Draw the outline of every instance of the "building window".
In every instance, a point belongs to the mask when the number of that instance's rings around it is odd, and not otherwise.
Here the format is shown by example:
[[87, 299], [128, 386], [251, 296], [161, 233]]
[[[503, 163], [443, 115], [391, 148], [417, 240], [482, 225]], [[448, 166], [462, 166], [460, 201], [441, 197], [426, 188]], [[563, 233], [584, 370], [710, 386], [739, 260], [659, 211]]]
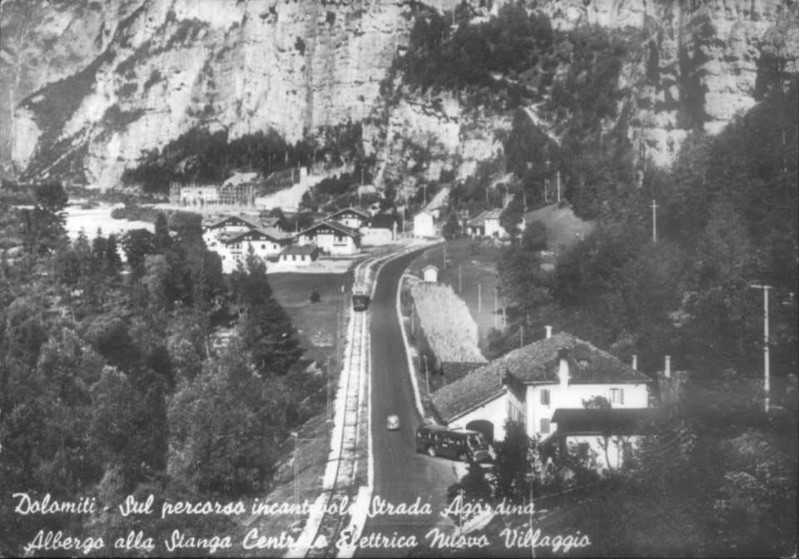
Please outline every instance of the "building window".
[[262, 243], [261, 246], [262, 249], [266, 249], [266, 244], [264, 243]]
[[293, 254], [292, 257], [292, 261], [296, 261], [296, 255]]
[[632, 458], [632, 451], [633, 451], [631, 442], [624, 442], [622, 445], [622, 456], [623, 464], [629, 464], [629, 462]]
[[624, 390], [620, 388], [611, 388], [611, 403], [623, 405], [624, 403]]
[[548, 419], [541, 419], [540, 422], [540, 431], [542, 434], [546, 434], [550, 433], [550, 420]]
[[548, 406], [550, 405], [550, 393], [549, 389], [542, 389], [541, 392], [541, 405]]
[[589, 455], [589, 443], [578, 443], [577, 448], [577, 455], [579, 459], [584, 460], [588, 459]]

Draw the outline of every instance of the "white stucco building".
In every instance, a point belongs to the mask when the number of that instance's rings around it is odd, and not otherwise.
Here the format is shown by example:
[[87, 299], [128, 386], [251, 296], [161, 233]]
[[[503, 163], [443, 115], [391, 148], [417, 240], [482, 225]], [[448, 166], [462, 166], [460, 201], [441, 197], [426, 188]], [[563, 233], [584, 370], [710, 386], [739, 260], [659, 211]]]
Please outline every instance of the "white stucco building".
[[413, 219], [413, 237], [433, 237], [437, 236], [434, 218], [432, 214], [426, 211], [422, 211], [415, 215]]
[[255, 222], [249, 219], [238, 216], [226, 216], [214, 221], [203, 225], [203, 238], [207, 247], [213, 250], [212, 243], [218, 240], [220, 235], [230, 235], [244, 232], [260, 227]]
[[253, 221], [239, 216], [227, 216], [214, 222], [205, 225], [203, 229], [203, 239], [208, 249], [213, 251], [220, 255], [224, 273], [230, 273], [236, 270], [240, 262], [244, 264], [251, 248], [256, 256], [264, 260], [277, 257], [284, 248], [291, 244], [291, 236], [274, 227], [266, 226], [261, 226]]
[[308, 228], [296, 235], [297, 244], [301, 246], [310, 245], [314, 245], [323, 252], [330, 255], [352, 255], [358, 253], [360, 249], [360, 236], [357, 231], [340, 223], [332, 221], [323, 221]]
[[369, 222], [371, 215], [367, 212], [358, 208], [350, 207], [335, 212], [328, 216], [326, 220], [340, 223], [354, 230], [358, 230]]
[[[541, 442], [551, 441], [560, 445], [590, 443], [588, 450], [599, 448], [606, 441], [597, 441], [596, 432], [607, 433], [608, 424], [621, 437], [649, 405], [649, 377], [627, 365], [608, 353], [567, 333], [559, 333], [514, 351], [442, 388], [433, 395], [433, 405], [440, 421], [452, 427], [480, 430], [495, 440], [503, 440], [505, 424], [508, 419], [521, 422], [529, 436]], [[611, 404], [611, 410], [586, 410], [585, 404], [598, 396], [604, 398]], [[560, 434], [557, 419], [566, 419], [566, 428]], [[608, 466], [596, 461], [597, 469]], [[581, 431], [572, 430], [579, 423]], [[630, 413], [620, 410], [639, 410]], [[615, 461], [610, 467], [619, 466]], [[621, 456], [620, 451], [613, 456]]]
[[245, 264], [250, 251], [257, 257], [265, 261], [271, 258], [276, 258], [291, 242], [290, 236], [275, 229], [258, 228], [238, 233], [220, 235], [214, 246], [209, 248], [220, 254], [224, 273], [230, 273], [236, 270], [240, 263]]
[[502, 213], [502, 209], [496, 208], [491, 210], [485, 211], [479, 214], [475, 217], [467, 221], [467, 230], [469, 235], [473, 238], [483, 237], [494, 238], [503, 238], [507, 237], [507, 233], [504, 228], [500, 225], [500, 217]]
[[426, 266], [422, 270], [422, 275], [423, 281], [428, 282], [437, 283], [439, 270], [437, 266], [431, 264]]
[[200, 206], [214, 204], [218, 203], [219, 197], [218, 188], [215, 186], [183, 186], [180, 188], [179, 201], [180, 204], [186, 206]]

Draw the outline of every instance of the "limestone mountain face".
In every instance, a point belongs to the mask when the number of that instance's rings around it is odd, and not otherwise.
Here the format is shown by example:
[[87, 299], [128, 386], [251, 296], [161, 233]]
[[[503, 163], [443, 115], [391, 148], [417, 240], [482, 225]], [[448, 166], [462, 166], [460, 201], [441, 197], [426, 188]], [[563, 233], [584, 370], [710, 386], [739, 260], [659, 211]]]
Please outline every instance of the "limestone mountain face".
[[[776, 50], [784, 57], [786, 73], [799, 71], [799, 4], [783, 0], [715, 0], [690, 2], [673, 0], [551, 0], [535, 3], [536, 8], [548, 13], [554, 29], [569, 30], [582, 25], [593, 25], [613, 29], [634, 28], [644, 31], [639, 51], [634, 52], [624, 67], [618, 87], [627, 93], [625, 102], [632, 107], [626, 129], [642, 160], [650, 160], [659, 166], [668, 167], [676, 159], [682, 143], [691, 131], [700, 129], [709, 134], [717, 134], [734, 118], [750, 109], [758, 100], [764, 53]], [[437, 179], [441, 170], [453, 172], [457, 179], [474, 172], [477, 163], [502, 153], [502, 140], [510, 127], [508, 115], [488, 115], [480, 111], [467, 111], [456, 99], [439, 96], [404, 94], [382, 123], [385, 141], [378, 178], [393, 179], [404, 176], [404, 188], [412, 190], [407, 172], [418, 163], [415, 155], [427, 148], [433, 161], [425, 169], [426, 179]], [[547, 123], [540, 126], [548, 134]]]
[[799, 4], [790, 0], [565, 0], [539, 3], [553, 21], [553, 27], [567, 29], [587, 23], [610, 28], [636, 27], [646, 30], [648, 37], [641, 46], [641, 60], [631, 62], [626, 79], [637, 84], [632, 93], [638, 110], [630, 123], [634, 141], [639, 145], [642, 155], [662, 166], [669, 166], [689, 130], [700, 128], [710, 134], [718, 133], [732, 119], [752, 107], [758, 98], [758, 78], [764, 51], [777, 48], [786, 56], [786, 72], [796, 72], [799, 52]]
[[[301, 2], [296, 0], [221, 1], [217, 0], [140, 0], [133, 9], [80, 0], [55, 7], [53, 18], [83, 28], [75, 32], [90, 39], [91, 45], [80, 49], [65, 44], [58, 49], [77, 61], [62, 71], [39, 70], [38, 61], [48, 56], [47, 52], [32, 53], [29, 41], [13, 62], [24, 67], [26, 74], [42, 73], [11, 93], [17, 98], [29, 90], [33, 91], [16, 105], [12, 133], [12, 158], [27, 177], [82, 174], [90, 186], [114, 186], [124, 168], [135, 163], [145, 151], [158, 148], [195, 126], [227, 129], [231, 138], [272, 127], [291, 142], [321, 126], [364, 118], [379, 93], [379, 86], [411, 24], [409, 4], [403, 0], [348, 0]], [[22, 13], [18, 22], [8, 21], [7, 26], [15, 29], [24, 23], [36, 28], [36, 20]], [[104, 8], [114, 11], [115, 21], [103, 12]], [[90, 11], [93, 15], [82, 24], [77, 22]], [[112, 29], [111, 41], [105, 41], [106, 29]]]
[[[394, 58], [407, 43], [415, 3], [402, 0], [148, 0], [5, 0], [0, 6], [3, 28], [2, 93], [8, 104], [0, 117], [2, 160], [12, 159], [25, 178], [55, 177], [76, 178], [95, 188], [115, 186], [124, 168], [135, 165], [146, 151], [160, 148], [192, 128], [226, 129], [232, 138], [272, 127], [292, 143], [322, 126], [366, 119], [366, 149], [377, 153], [378, 176], [401, 176], [410, 168], [422, 166], [433, 180], [445, 170], [462, 177], [472, 172], [478, 162], [496, 156], [510, 116], [463, 108], [454, 94], [409, 94], [390, 104], [381, 98], [380, 87]], [[764, 49], [776, 50], [786, 59], [785, 71], [795, 71], [799, 49], [798, 3], [787, 0], [549, 0], [535, 2], [561, 30], [588, 23], [612, 28], [633, 27], [646, 31], [639, 53], [629, 60], [619, 87], [627, 90], [634, 108], [628, 128], [642, 155], [661, 165], [670, 165], [688, 131], [700, 127], [713, 134], [756, 102]], [[471, 0], [478, 17], [489, 17], [504, 1]], [[437, 10], [451, 10], [459, 0], [430, 0], [425, 4]], [[429, 150], [429, 161], [419, 161], [422, 151]]]

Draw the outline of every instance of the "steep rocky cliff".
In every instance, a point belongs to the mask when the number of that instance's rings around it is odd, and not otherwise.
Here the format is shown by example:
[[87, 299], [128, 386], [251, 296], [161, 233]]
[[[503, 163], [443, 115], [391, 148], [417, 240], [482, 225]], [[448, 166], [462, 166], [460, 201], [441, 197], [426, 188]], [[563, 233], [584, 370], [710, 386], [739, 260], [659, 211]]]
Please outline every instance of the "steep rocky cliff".
[[[368, 149], [377, 150], [382, 173], [401, 173], [410, 146], [431, 148], [435, 160], [426, 167], [431, 179], [447, 168], [463, 177], [479, 160], [493, 156], [499, 148], [496, 131], [508, 128], [508, 116], [464, 110], [454, 95], [411, 95], [388, 106], [380, 96], [380, 85], [397, 53], [405, 46], [418, 2], [403, 0], [227, 0], [221, 10], [219, 0], [177, 0], [49, 1], [7, 0], [2, 5], [3, 37], [2, 94], [10, 100], [0, 125], [14, 115], [8, 144], [16, 166], [28, 179], [50, 175], [83, 178], [90, 186], [114, 186], [125, 167], [135, 164], [146, 151], [158, 148], [195, 126], [228, 130], [230, 138], [271, 127], [292, 142], [322, 126], [371, 117], [372, 126], [367, 135]], [[640, 52], [628, 62], [620, 87], [629, 87], [635, 108], [628, 127], [643, 156], [668, 166], [689, 130], [701, 127], [712, 134], [756, 102], [763, 48], [783, 49], [789, 71], [795, 71], [799, 42], [797, 3], [789, 0], [713, 0], [709, 2], [669, 0], [552, 0], [535, 2], [561, 30], [589, 23], [611, 28], [635, 27], [646, 31]], [[472, 0], [473, 15], [488, 17], [505, 1]], [[426, 3], [437, 10], [451, 10], [458, 0], [431, 0]]]
[[[341, 0], [302, 2], [295, 0], [258, 0], [221, 3], [217, 0], [140, 0], [135, 8], [120, 0], [108, 4], [79, 0], [26, 11], [12, 2], [4, 10], [4, 26], [13, 31], [22, 30], [6, 73], [30, 76], [7, 89], [15, 100], [31, 89], [32, 93], [16, 106], [10, 144], [14, 162], [29, 178], [51, 174], [83, 174], [89, 184], [102, 187], [113, 185], [125, 167], [135, 162], [143, 152], [159, 147], [196, 125], [227, 129], [231, 138], [272, 126], [291, 142], [320, 126], [364, 118], [369, 111], [385, 73], [408, 31], [412, 3], [401, 0]], [[70, 39], [70, 33], [58, 35], [59, 30], [74, 28], [80, 39], [73, 44], [60, 44]], [[51, 29], [40, 22], [40, 14], [53, 23]], [[64, 57], [74, 62], [58, 64]]]
[[[552, 0], [527, 3], [549, 15], [554, 29], [565, 31], [588, 25], [615, 30], [639, 29], [642, 38], [626, 62], [618, 83], [630, 108], [625, 126], [639, 158], [666, 167], [674, 161], [684, 140], [692, 130], [715, 134], [734, 118], [750, 109], [762, 95], [768, 56], [781, 57], [785, 74], [799, 72], [799, 3], [785, 0], [719, 0], [697, 1], [655, 0]], [[438, 170], [451, 168], [461, 177], [473, 170], [475, 162], [501, 152], [501, 141], [509, 127], [508, 114], [487, 116], [479, 111], [467, 111], [453, 98], [442, 104], [441, 96], [424, 95], [419, 98], [405, 92], [381, 126], [387, 129], [382, 170], [397, 173], [415, 163], [414, 153], [428, 145], [432, 156], [439, 159], [426, 172], [435, 175]], [[545, 133], [548, 126], [538, 121]], [[560, 123], [550, 122], [548, 127], [555, 127]]]

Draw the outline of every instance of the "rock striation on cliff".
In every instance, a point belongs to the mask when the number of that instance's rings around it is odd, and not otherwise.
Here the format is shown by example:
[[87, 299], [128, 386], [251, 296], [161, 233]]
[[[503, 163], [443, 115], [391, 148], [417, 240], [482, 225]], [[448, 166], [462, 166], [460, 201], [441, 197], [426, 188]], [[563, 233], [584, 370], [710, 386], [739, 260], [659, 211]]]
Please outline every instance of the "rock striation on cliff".
[[[447, 171], [460, 178], [472, 172], [479, 161], [495, 157], [502, 146], [498, 139], [509, 126], [509, 116], [464, 109], [455, 93], [411, 94], [387, 104], [379, 89], [395, 57], [403, 52], [418, 2], [403, 0], [243, 0], [227, 2], [221, 11], [218, 0], [168, 0], [50, 1], [6, 0], [2, 5], [4, 58], [0, 70], [7, 106], [0, 124], [9, 134], [1, 139], [3, 160], [11, 159], [27, 179], [47, 176], [76, 177], [97, 188], [114, 186], [125, 168], [136, 164], [147, 151], [159, 148], [196, 126], [228, 131], [230, 139], [271, 127], [292, 143], [322, 126], [367, 119], [366, 148], [377, 154], [378, 176], [399, 176], [415, 165], [414, 150], [429, 149], [434, 161], [423, 162], [431, 180]], [[640, 29], [644, 38], [637, 53], [627, 63], [618, 87], [629, 91], [628, 135], [639, 148], [639, 156], [667, 167], [690, 130], [702, 129], [711, 134], [720, 131], [731, 119], [752, 107], [761, 94], [765, 60], [782, 59], [781, 71], [796, 72], [799, 49], [799, 6], [790, 0], [549, 0], [527, 3], [549, 14], [555, 28], [569, 29], [582, 25]], [[489, 18], [505, 1], [471, 0], [474, 15]], [[429, 0], [426, 4], [437, 11], [452, 10], [458, 0]]]

